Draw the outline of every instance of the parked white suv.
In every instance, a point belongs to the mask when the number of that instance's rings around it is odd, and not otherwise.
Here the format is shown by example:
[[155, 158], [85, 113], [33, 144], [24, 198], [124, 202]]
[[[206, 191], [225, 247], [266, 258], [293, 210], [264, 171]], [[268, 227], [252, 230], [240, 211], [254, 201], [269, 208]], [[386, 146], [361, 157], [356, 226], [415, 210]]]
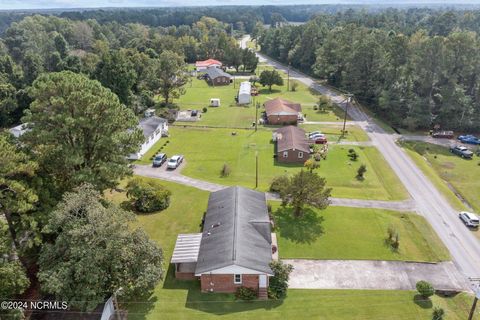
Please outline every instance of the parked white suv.
[[464, 223], [467, 226], [473, 228], [478, 228], [480, 223], [479, 221], [479, 217], [476, 215], [472, 213], [464, 211], [462, 211], [461, 213], [460, 211], [459, 217]]

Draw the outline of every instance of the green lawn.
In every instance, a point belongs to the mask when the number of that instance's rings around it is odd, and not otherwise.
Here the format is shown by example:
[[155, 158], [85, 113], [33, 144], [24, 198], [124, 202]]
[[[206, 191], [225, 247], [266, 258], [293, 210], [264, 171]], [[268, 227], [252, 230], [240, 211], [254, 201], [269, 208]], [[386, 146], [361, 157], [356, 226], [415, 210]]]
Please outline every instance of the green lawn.
[[[279, 248], [280, 258], [331, 259], [386, 260], [426, 261], [431, 262], [441, 261], [449, 259], [448, 251], [423, 217], [412, 213], [401, 213], [385, 210], [341, 207], [330, 207], [323, 211], [307, 209], [305, 216], [301, 219], [294, 219], [290, 210], [280, 207], [278, 203], [272, 202]], [[393, 251], [384, 243], [388, 226], [394, 226], [399, 234], [400, 240], [400, 247], [397, 253]]]
[[433, 176], [431, 173], [436, 173], [437, 179], [435, 179], [437, 186], [441, 180], [443, 193], [448, 194], [456, 208], [460, 209], [464, 208], [463, 204], [453, 194], [444, 181], [450, 183], [454, 188], [476, 211], [480, 212], [480, 157], [476, 156], [471, 160], [463, 159], [455, 155], [451, 154], [447, 148], [431, 144], [419, 142], [404, 142], [403, 145], [411, 156], [416, 159], [416, 163], [423, 162], [421, 168], [425, 171], [426, 166], [430, 168], [429, 178]]
[[[164, 249], [165, 268], [170, 268], [165, 280], [158, 284], [152, 293], [146, 297], [139, 297], [125, 305], [129, 310], [128, 318], [133, 320], [180, 319], [215, 319], [220, 317], [224, 319], [294, 319], [301, 317], [305, 319], [348, 319], [370, 320], [399, 319], [431, 319], [432, 306], [439, 306], [445, 309], [447, 313], [446, 319], [456, 320], [465, 319], [472, 298], [464, 293], [452, 298], [431, 297], [433, 303], [415, 300], [415, 293], [410, 291], [336, 290], [289, 290], [287, 299], [280, 301], [262, 301], [246, 303], [235, 301], [233, 295], [225, 294], [201, 294], [197, 281], [176, 281], [169, 265], [177, 234], [198, 232], [200, 220], [207, 206], [208, 192], [168, 182], [162, 182], [173, 193], [170, 207], [164, 211], [147, 215], [139, 215], [137, 224], [143, 227], [152, 239]], [[118, 203], [126, 200], [124, 193], [107, 192], [106, 197]], [[325, 220], [325, 227], [330, 227]]]
[[[146, 303], [132, 303], [127, 317], [132, 320], [181, 319], [193, 320], [198, 319], [315, 319], [342, 320], [348, 319], [367, 320], [383, 320], [388, 319], [409, 320], [413, 319], [422, 320], [430, 320], [434, 306], [444, 308], [446, 315], [445, 320], [459, 320], [466, 319], [472, 299], [469, 295], [463, 293], [451, 298], [433, 297], [428, 301], [418, 299], [413, 291], [341, 290], [289, 290], [287, 299], [279, 301], [265, 301], [243, 302], [235, 301], [233, 295], [223, 294], [203, 294], [199, 292], [199, 286], [197, 282], [177, 281], [170, 279], [164, 288], [159, 287], [152, 296], [150, 301]], [[478, 313], [474, 320], [479, 320]]]
[[[427, 143], [410, 141], [401, 143], [404, 148], [418, 166], [447, 199], [456, 210], [469, 210], [449, 187], [447, 183], [451, 185], [456, 192], [460, 194], [477, 213], [480, 213], [480, 157], [474, 156], [473, 160], [466, 160], [450, 153], [447, 148]], [[480, 230], [470, 230], [479, 238], [480, 238]]]
[[[186, 84], [186, 93], [174, 102], [179, 105], [181, 110], [196, 109], [201, 110], [205, 107], [208, 107], [207, 113], [202, 114], [201, 120], [190, 124], [202, 126], [233, 127], [250, 127], [255, 120], [255, 110], [253, 103], [249, 106], [237, 106], [234, 99], [238, 91], [239, 85], [241, 81], [245, 81], [248, 79], [235, 79], [235, 85], [211, 87], [205, 81], [192, 78], [191, 84]], [[339, 121], [343, 119], [343, 115], [340, 109], [335, 107], [331, 110], [324, 112], [313, 111], [313, 107], [318, 99], [318, 94], [309, 90], [304, 84], [299, 84], [297, 91], [286, 91], [286, 83], [282, 86], [274, 86], [271, 93], [265, 88], [259, 88], [260, 95], [256, 97], [255, 102], [262, 104], [266, 101], [272, 99], [279, 97], [302, 104], [303, 111], [309, 121]], [[219, 98], [221, 102], [221, 107], [216, 108], [208, 106], [211, 98]], [[259, 117], [263, 108], [259, 109]]]
[[[273, 154], [274, 146], [271, 140], [271, 130], [260, 130], [256, 133], [252, 130], [235, 130], [236, 136], [232, 135], [232, 129], [215, 129], [170, 127], [169, 143], [161, 150], [169, 155], [178, 154], [184, 154], [187, 164], [181, 173], [191, 177], [227, 185], [240, 185], [251, 188], [255, 187], [255, 155], [258, 151], [259, 163], [259, 189], [266, 191], [275, 176], [297, 172], [304, 166], [279, 164], [274, 161]], [[333, 188], [333, 196], [350, 198], [388, 200], [399, 200], [407, 198], [407, 193], [398, 179], [377, 149], [373, 147], [354, 147], [338, 145], [331, 146], [326, 160], [321, 162], [321, 166], [318, 172], [327, 179], [328, 186]], [[165, 139], [161, 139], [138, 163], [149, 164], [151, 156], [165, 143]], [[356, 179], [356, 171], [361, 164], [365, 164], [367, 168], [366, 178], [362, 182]], [[351, 147], [359, 154], [359, 160], [355, 162], [350, 161], [346, 154]], [[220, 177], [221, 167], [226, 163], [231, 169], [231, 174], [227, 177]]]

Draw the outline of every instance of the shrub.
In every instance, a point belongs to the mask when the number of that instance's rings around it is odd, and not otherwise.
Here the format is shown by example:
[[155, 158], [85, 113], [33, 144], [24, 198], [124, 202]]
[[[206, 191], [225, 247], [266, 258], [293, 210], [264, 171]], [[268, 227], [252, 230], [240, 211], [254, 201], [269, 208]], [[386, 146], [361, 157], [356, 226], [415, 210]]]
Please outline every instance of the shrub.
[[203, 113], [207, 113], [208, 109], [207, 107], [203, 107], [202, 110]]
[[293, 92], [297, 91], [297, 89], [299, 85], [297, 81], [292, 81], [291, 86], [291, 91]]
[[257, 298], [257, 292], [255, 289], [248, 287], [243, 287], [243, 286], [237, 288], [235, 295], [237, 299], [249, 301], [253, 300]]
[[282, 176], [278, 176], [273, 179], [270, 186], [269, 191], [279, 193], [285, 185], [286, 186], [289, 182], [289, 180], [287, 176], [283, 175]]
[[353, 161], [358, 161], [356, 160], [360, 157], [359, 156], [354, 149], [349, 149], [348, 153], [348, 157]]
[[363, 164], [358, 168], [357, 173], [357, 178], [361, 180], [365, 179], [364, 178], [364, 176], [367, 170], [366, 167], [367, 166]]
[[416, 288], [419, 294], [424, 298], [428, 298], [433, 295], [435, 291], [434, 288], [429, 282], [421, 280], [416, 283]]
[[269, 283], [268, 294], [269, 298], [274, 299], [281, 299], [285, 297], [287, 293], [289, 276], [293, 270], [293, 266], [289, 264], [284, 264], [280, 261], [273, 261], [270, 263], [270, 267], [275, 275], [269, 279]]
[[133, 200], [133, 204], [136, 210], [143, 213], [150, 213], [156, 211], [160, 211], [169, 207], [171, 192], [158, 182], [159, 181], [136, 178], [130, 181], [127, 186], [127, 197]]
[[443, 320], [444, 318], [445, 312], [442, 308], [438, 307], [435, 307], [432, 314], [432, 320]]
[[228, 177], [230, 175], [231, 171], [230, 167], [225, 163], [222, 168], [220, 173], [221, 177]]
[[399, 236], [398, 232], [394, 226], [390, 225], [387, 229], [387, 237], [385, 240], [386, 244], [389, 245], [392, 250], [397, 251], [398, 251], [399, 247]]

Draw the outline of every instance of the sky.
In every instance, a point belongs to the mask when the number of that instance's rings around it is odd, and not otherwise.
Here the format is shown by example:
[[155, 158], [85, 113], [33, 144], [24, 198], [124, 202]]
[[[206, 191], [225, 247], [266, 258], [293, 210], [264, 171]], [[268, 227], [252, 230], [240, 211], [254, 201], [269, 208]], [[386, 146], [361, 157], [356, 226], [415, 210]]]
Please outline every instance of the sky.
[[[199, 2], [198, 0], [0, 0], [0, 10], [21, 9], [41, 9], [64, 8], [89, 8], [112, 7], [162, 7], [208, 5], [212, 6], [217, 5], [286, 5], [299, 4], [323, 4], [327, 3], [332, 4], [373, 4], [378, 3], [378, 0], [284, 0], [208, 0]], [[438, 3], [455, 3], [462, 4], [467, 3], [472, 4], [479, 3], [480, 0], [399, 0], [395, 1], [389, 1], [384, 3]]]

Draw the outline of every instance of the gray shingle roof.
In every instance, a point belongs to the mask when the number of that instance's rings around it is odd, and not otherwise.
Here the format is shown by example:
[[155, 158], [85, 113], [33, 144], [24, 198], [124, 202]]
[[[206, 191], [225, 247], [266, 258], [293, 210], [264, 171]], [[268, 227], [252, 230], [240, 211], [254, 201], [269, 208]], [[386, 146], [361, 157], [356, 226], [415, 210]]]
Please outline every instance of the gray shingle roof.
[[230, 187], [210, 194], [201, 243], [195, 273], [198, 274], [207, 273], [214, 270], [232, 265], [272, 274], [269, 264], [272, 260], [271, 233], [270, 222], [264, 193], [251, 190], [241, 187]]
[[214, 79], [218, 77], [222, 76], [226, 77], [231, 78], [231, 75], [223, 71], [222, 69], [214, 67], [208, 67], [206, 71], [207, 74], [210, 79]]
[[139, 127], [142, 131], [145, 138], [149, 137], [158, 127], [161, 123], [163, 123], [167, 122], [167, 120], [163, 118], [155, 116], [151, 116], [153, 117], [149, 117], [141, 119], [139, 123]]

